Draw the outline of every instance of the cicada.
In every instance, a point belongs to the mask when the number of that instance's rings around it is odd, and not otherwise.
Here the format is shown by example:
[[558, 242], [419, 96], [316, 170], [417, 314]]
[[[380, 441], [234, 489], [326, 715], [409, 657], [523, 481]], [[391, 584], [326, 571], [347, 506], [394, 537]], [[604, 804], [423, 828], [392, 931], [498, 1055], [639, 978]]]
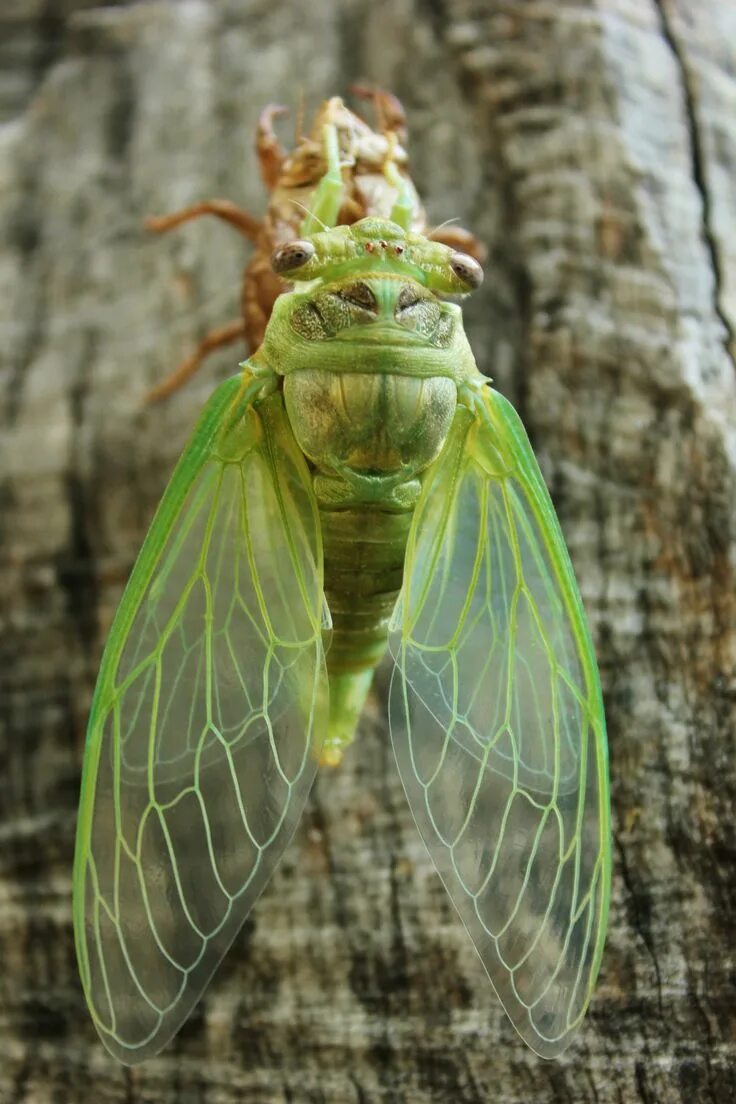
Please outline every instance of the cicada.
[[[256, 152], [263, 182], [269, 192], [268, 209], [261, 220], [229, 200], [216, 199], [200, 202], [173, 213], [146, 219], [147, 229], [161, 234], [205, 215], [214, 216], [240, 232], [255, 248], [244, 270], [241, 298], [241, 316], [207, 333], [193, 353], [186, 357], [173, 374], [150, 390], [149, 402], [164, 398], [184, 384], [211, 353], [243, 338], [251, 354], [261, 345], [274, 301], [289, 286], [283, 276], [274, 272], [269, 260], [273, 251], [299, 235], [328, 226], [353, 223], [366, 216], [388, 217], [396, 204], [402, 209], [402, 223], [415, 232], [428, 233], [425, 211], [408, 170], [406, 117], [400, 102], [391, 92], [357, 86], [352, 92], [372, 101], [377, 117], [377, 130], [343, 104], [341, 97], [331, 97], [321, 105], [308, 132], [299, 136], [293, 151], [287, 153], [274, 132], [273, 122], [288, 109], [270, 104], [261, 113], [256, 131]], [[454, 224], [444, 224], [428, 234], [483, 261], [485, 250], [470, 232]]]
[[267, 882], [294, 832], [318, 769], [336, 766], [351, 742], [377, 665], [388, 648], [393, 660], [388, 716], [398, 770], [419, 831], [509, 1017], [526, 1044], [545, 1058], [561, 1053], [580, 1023], [591, 997], [604, 943], [610, 870], [607, 752], [598, 672], [583, 607], [557, 518], [522, 424], [511, 406], [478, 370], [464, 331], [460, 301], [482, 281], [478, 261], [410, 229], [406, 207], [397, 202], [386, 219], [371, 217], [301, 236], [275, 250], [271, 265], [292, 289], [277, 298], [260, 347], [210, 398], [172, 476], [130, 577], [105, 648], [91, 712], [85, 755], [74, 871], [74, 934], [83, 987], [95, 1025], [110, 1053], [131, 1065], [162, 1049], [189, 1014]]

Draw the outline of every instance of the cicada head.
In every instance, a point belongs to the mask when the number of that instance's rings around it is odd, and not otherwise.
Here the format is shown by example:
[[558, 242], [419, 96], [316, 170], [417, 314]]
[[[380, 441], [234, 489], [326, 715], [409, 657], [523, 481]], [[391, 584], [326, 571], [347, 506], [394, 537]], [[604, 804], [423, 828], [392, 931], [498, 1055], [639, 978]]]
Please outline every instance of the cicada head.
[[[466, 344], [459, 307], [447, 298], [466, 295], [481, 284], [484, 272], [476, 260], [383, 219], [367, 218], [356, 223], [287, 243], [272, 255], [273, 269], [295, 286], [277, 302], [269, 330], [279, 338], [277, 370], [286, 373], [313, 359], [310, 355], [319, 345], [337, 368], [337, 357], [346, 358], [345, 346], [350, 346], [361, 365], [388, 368], [377, 362], [379, 351], [402, 350], [401, 370], [409, 374], [456, 374], [450, 363], [452, 349]], [[443, 356], [449, 358], [445, 367], [437, 363]], [[267, 338], [266, 350], [275, 344]]]
[[365, 218], [349, 226], [343, 226], [287, 243], [275, 251], [272, 257], [272, 268], [282, 277], [295, 283], [313, 281], [329, 282], [348, 273], [369, 272], [396, 276], [407, 275], [431, 291], [446, 295], [466, 295], [479, 287], [483, 280], [483, 270], [479, 262], [469, 255], [458, 252], [443, 244], [404, 230], [387, 219]]

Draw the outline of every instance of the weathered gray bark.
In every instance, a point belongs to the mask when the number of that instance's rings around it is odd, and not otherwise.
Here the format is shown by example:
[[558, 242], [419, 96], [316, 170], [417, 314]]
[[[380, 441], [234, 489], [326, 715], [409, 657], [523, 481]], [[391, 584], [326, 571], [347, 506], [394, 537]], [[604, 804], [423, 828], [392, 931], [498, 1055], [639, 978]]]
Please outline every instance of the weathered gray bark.
[[[0, 157], [2, 361], [2, 733], [0, 781], [0, 1102], [330, 1102], [728, 1101], [736, 1098], [736, 864], [735, 673], [736, 363], [736, 10], [729, 0], [349, 0], [342, 5], [191, 0], [95, 8], [88, 2], [4, 3]], [[598, 991], [580, 1041], [556, 1064], [528, 1054], [504, 1019], [415, 833], [393, 765], [379, 693], [342, 770], [322, 778], [288, 855], [194, 1017], [167, 1052], [133, 1074], [106, 1057], [86, 1013], [75, 972], [69, 907], [70, 871], [84, 724], [102, 642], [124, 580], [180, 446], [213, 382], [235, 368], [227, 351], [166, 405], [142, 410], [139, 400], [209, 326], [234, 317], [244, 253], [236, 234], [204, 220], [162, 241], [146, 240], [141, 217], [213, 195], [232, 196], [257, 212], [263, 202], [250, 146], [257, 110], [269, 100], [295, 104], [301, 88], [311, 106], [361, 77], [396, 90], [410, 113], [414, 176], [437, 222], [456, 214], [491, 246], [486, 285], [467, 312], [477, 356], [521, 409], [553, 490], [596, 636], [609, 718], [615, 842], [611, 928]]]

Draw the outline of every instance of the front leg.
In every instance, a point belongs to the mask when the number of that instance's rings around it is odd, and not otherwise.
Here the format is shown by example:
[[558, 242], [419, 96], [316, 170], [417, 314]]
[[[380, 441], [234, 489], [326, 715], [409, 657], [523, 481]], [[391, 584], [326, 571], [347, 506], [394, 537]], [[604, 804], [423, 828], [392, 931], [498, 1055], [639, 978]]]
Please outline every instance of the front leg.
[[246, 332], [246, 323], [244, 319], [238, 319], [225, 326], [209, 332], [201, 341], [194, 352], [182, 362], [174, 372], [161, 382], [149, 390], [145, 398], [146, 404], [156, 403], [167, 397], [180, 388], [194, 375], [202, 363], [212, 352], [229, 344], [244, 336]]
[[282, 105], [269, 104], [263, 110], [260, 115], [256, 131], [256, 152], [258, 157], [261, 176], [267, 189], [271, 192], [278, 184], [280, 179], [282, 166], [287, 155], [285, 150], [279, 141], [273, 129], [273, 120], [288, 113], [288, 109]]
[[215, 199], [197, 203], [168, 215], [160, 216], [151, 216], [145, 219], [144, 224], [147, 230], [158, 233], [163, 233], [205, 215], [213, 215], [233, 226], [252, 242], [256, 242], [261, 230], [261, 221], [255, 218], [246, 211], [228, 200]]
[[336, 226], [345, 191], [342, 173], [337, 128], [333, 123], [325, 123], [323, 130], [323, 136], [327, 169], [317, 185], [310, 202], [310, 209], [301, 226], [301, 234], [306, 236], [325, 229], [330, 229]]

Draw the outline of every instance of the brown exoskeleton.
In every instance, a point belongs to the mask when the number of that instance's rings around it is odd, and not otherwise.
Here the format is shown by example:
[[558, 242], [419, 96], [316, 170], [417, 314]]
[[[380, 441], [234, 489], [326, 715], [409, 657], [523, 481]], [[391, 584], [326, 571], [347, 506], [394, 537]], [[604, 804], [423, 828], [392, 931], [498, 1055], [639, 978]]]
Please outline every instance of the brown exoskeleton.
[[[229, 200], [215, 199], [198, 203], [168, 215], [147, 218], [146, 228], [157, 233], [165, 232], [204, 215], [213, 215], [234, 227], [256, 247], [244, 269], [240, 317], [209, 332], [175, 371], [147, 394], [148, 402], [158, 401], [184, 385], [210, 353], [243, 338], [250, 353], [260, 346], [274, 301], [290, 285], [272, 270], [271, 256], [282, 244], [319, 229], [321, 219], [330, 225], [351, 224], [367, 216], [389, 218], [397, 203], [406, 211], [412, 232], [427, 233], [426, 214], [408, 171], [406, 116], [401, 104], [393, 94], [357, 86], [352, 91], [361, 98], [372, 100], [377, 117], [375, 130], [334, 96], [320, 106], [309, 133], [300, 137], [293, 152], [287, 153], [274, 133], [273, 120], [287, 111], [283, 106], [269, 105], [262, 111], [256, 131], [256, 148], [262, 178], [270, 194], [267, 211], [260, 220]], [[469, 231], [448, 224], [427, 235], [482, 261], [485, 249]]]

